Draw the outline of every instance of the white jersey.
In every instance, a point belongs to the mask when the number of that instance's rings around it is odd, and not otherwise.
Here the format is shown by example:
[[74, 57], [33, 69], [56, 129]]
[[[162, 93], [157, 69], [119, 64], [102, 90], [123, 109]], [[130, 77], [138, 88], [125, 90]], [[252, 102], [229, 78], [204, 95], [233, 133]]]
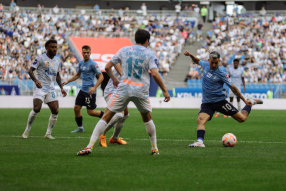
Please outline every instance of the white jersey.
[[[31, 67], [35, 68], [36, 70], [36, 79], [41, 83], [42, 87], [43, 88], [39, 88], [44, 92], [48, 92], [56, 90], [55, 89], [55, 84], [57, 73], [60, 72], [61, 68], [61, 63], [60, 58], [56, 57], [55, 57], [52, 59], [50, 59], [45, 53], [37, 57]], [[35, 89], [39, 89], [36, 87], [35, 85]]]
[[229, 71], [229, 73], [231, 80], [236, 87], [239, 88], [241, 87], [242, 83], [242, 77], [244, 77], [244, 72], [242, 68], [236, 68], [238, 69], [230, 68]]
[[146, 99], [149, 97], [150, 76], [149, 71], [154, 68], [157, 68], [157, 58], [155, 54], [150, 50], [140, 45], [135, 45], [131, 46], [125, 47], [118, 51], [116, 55], [110, 61], [115, 65], [121, 62], [122, 74], [119, 79], [119, 85], [117, 89], [117, 94], [127, 97], [136, 97]]
[[[107, 85], [106, 86], [104, 90], [104, 94], [109, 94], [116, 93], [117, 88], [116, 90], [113, 85], [113, 80], [110, 78]], [[119, 80], [120, 76], [117, 72], [116, 69], [113, 69], [113, 72], [117, 79], [118, 78]]]

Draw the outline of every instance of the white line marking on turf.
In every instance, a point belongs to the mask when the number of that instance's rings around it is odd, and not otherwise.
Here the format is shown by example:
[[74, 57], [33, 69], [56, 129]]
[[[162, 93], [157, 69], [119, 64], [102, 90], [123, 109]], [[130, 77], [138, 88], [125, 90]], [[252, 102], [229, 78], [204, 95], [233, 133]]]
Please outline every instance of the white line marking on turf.
[[[237, 142], [248, 143], [254, 143], [271, 144], [285, 144], [286, 142], [273, 142], [255, 141], [239, 141]], [[168, 141], [185, 142], [190, 142], [195, 141], [197, 140], [193, 140], [177, 139], [156, 139], [159, 141]], [[62, 139], [90, 139], [90, 137], [59, 137], [55, 136], [55, 138]], [[10, 136], [0, 135], [0, 137], [21, 138], [22, 138], [22, 136], [12, 135]], [[145, 141], [149, 141], [149, 139], [140, 139], [124, 138], [124, 139], [128, 140]], [[44, 136], [29, 136], [29, 138], [44, 138]], [[204, 140], [207, 142], [220, 142], [222, 141], [216, 140]]]

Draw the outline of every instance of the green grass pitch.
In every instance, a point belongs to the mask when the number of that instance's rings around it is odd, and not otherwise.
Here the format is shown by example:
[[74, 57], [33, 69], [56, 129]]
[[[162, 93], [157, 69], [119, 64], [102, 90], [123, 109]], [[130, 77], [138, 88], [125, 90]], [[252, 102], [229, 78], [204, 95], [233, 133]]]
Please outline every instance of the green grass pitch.
[[[101, 148], [97, 142], [91, 155], [83, 157], [76, 156], [77, 152], [88, 144], [89, 139], [98, 119], [88, 116], [84, 107], [83, 112], [83, 121], [86, 132], [79, 134], [69, 133], [77, 127], [74, 118], [73, 109], [60, 109], [58, 121], [53, 131], [54, 140], [44, 139], [50, 113], [49, 109], [43, 109], [38, 115], [33, 125], [28, 139], [22, 139], [21, 136], [25, 128], [28, 115], [31, 109], [0, 109], [0, 190], [30, 190], [44, 191], [69, 190], [104, 190], [109, 191], [114, 190], [118, 191], [145, 190], [149, 191], [168, 190], [172, 191], [177, 190], [229, 190], [236, 191], [249, 190], [253, 191], [285, 190], [286, 186], [286, 117], [286, 111], [263, 111], [253, 110], [246, 122], [241, 124], [229, 118], [215, 118], [206, 124], [205, 148], [189, 148], [188, 145], [196, 139], [196, 122], [198, 110], [162, 109], [153, 109], [152, 117], [156, 125], [159, 151], [161, 155], [155, 156], [150, 155], [150, 142], [143, 123], [137, 110], [130, 108], [130, 115], [120, 135], [129, 143], [125, 146], [108, 144], [108, 148]], [[232, 148], [226, 148], [222, 146], [221, 139], [225, 133], [234, 133], [238, 139], [237, 145]], [[108, 139], [112, 134], [112, 129], [107, 135]]]

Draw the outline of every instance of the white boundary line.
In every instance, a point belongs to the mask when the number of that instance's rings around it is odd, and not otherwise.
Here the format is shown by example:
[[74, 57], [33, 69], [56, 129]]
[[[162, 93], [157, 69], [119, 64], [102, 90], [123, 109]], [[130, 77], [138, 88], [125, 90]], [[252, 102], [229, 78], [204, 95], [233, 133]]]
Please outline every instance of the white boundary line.
[[[286, 142], [273, 142], [255, 141], [239, 141], [237, 142], [246, 143], [251, 143], [268, 144], [285, 144]], [[181, 142], [191, 142], [196, 140], [175, 139], [156, 139], [159, 141], [167, 141], [172, 142], [170, 141]], [[54, 138], [63, 139], [88, 139], [91, 137], [56, 137]], [[22, 136], [14, 135], [9, 136], [1, 135], [0, 136], [0, 137], [9, 138], [22, 138]], [[140, 139], [124, 138], [124, 139], [128, 140], [145, 141], [149, 141], [149, 139]], [[219, 140], [204, 140], [207, 142], [222, 142]], [[44, 136], [28, 136], [31, 138], [44, 138]]]

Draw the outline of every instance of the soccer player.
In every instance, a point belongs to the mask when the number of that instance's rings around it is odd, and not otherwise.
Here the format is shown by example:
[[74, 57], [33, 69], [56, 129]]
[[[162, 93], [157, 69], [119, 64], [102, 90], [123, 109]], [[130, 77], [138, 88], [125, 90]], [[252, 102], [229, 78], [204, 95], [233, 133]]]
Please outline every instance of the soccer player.
[[[118, 136], [124, 124], [125, 120], [129, 117], [128, 108], [126, 107], [123, 112], [115, 114], [107, 125], [107, 126], [104, 132], [99, 138], [99, 142], [101, 147], [107, 147], [106, 140], [106, 134], [114, 125], [114, 132], [112, 137], [110, 138], [109, 142], [113, 144], [116, 143], [121, 145], [125, 145], [128, 143]], [[116, 89], [114, 88], [112, 79], [110, 78], [107, 85], [104, 90], [104, 97], [106, 101], [106, 103], [108, 103], [112, 95], [112, 94], [116, 92]], [[117, 79], [121, 76], [121, 69], [120, 64], [118, 64], [114, 66], [115, 70], [114, 68], [113, 72]]]
[[[205, 122], [210, 121], [215, 111], [221, 112], [226, 115], [232, 116], [236, 120], [239, 122], [245, 122], [249, 114], [250, 114], [252, 105], [259, 104], [263, 104], [262, 100], [253, 98], [246, 100], [242, 95], [237, 87], [232, 83], [230, 78], [228, 78], [228, 74], [219, 67], [220, 59], [220, 55], [218, 52], [214, 51], [210, 53], [208, 62], [201, 61], [200, 59], [196, 57], [192, 54], [187, 51], [184, 51], [185, 56], [190, 56], [193, 61], [201, 66], [203, 70], [203, 79], [202, 84], [203, 94], [203, 98], [200, 111], [199, 111], [197, 123], [197, 140], [195, 143], [188, 145], [191, 147], [205, 147], [203, 142], [205, 133]], [[230, 88], [235, 95], [243, 100], [246, 105], [240, 112], [231, 104], [226, 100], [226, 95], [222, 92], [224, 83]]]
[[[78, 126], [78, 128], [70, 133], [77, 133], [84, 132], [83, 124], [83, 120], [81, 110], [82, 106], [86, 106], [87, 110], [87, 113], [91, 116], [102, 118], [104, 112], [100, 111], [93, 110], [97, 107], [96, 102], [96, 91], [97, 87], [101, 84], [104, 78], [99, 67], [98, 66], [90, 57], [91, 53], [91, 48], [86, 45], [82, 47], [82, 53], [84, 60], [80, 61], [79, 64], [78, 72], [71, 78], [67, 81], [63, 82], [63, 86], [71, 82], [77, 80], [82, 74], [82, 87], [78, 94], [76, 98], [74, 109], [75, 116], [75, 120]], [[94, 83], [95, 79], [96, 75], [98, 79], [96, 83]]]
[[[61, 63], [60, 58], [56, 57], [57, 49], [57, 40], [49, 40], [45, 43], [45, 47], [47, 52], [37, 57], [33, 63], [29, 71], [30, 78], [35, 82], [35, 88], [33, 102], [33, 110], [30, 112], [26, 128], [22, 136], [25, 140], [28, 138], [32, 123], [36, 118], [37, 114], [40, 112], [43, 102], [47, 104], [51, 110], [51, 114], [49, 120], [49, 122], [45, 138], [50, 139], [55, 139], [51, 134], [52, 130], [56, 123], [58, 116], [58, 109], [59, 107], [57, 95], [55, 91], [55, 80], [59, 86], [64, 97], [67, 95], [61, 83], [61, 78], [59, 73], [61, 69]], [[33, 73], [36, 69], [36, 78]]]
[[[227, 86], [224, 82], [223, 87], [223, 92], [227, 97], [227, 90], [226, 92]], [[227, 72], [227, 71], [226, 67], [222, 66], [221, 62], [220, 61], [219, 66], [221, 66], [222, 71]], [[219, 117], [220, 116], [218, 111], [215, 116], [215, 117]], [[224, 115], [225, 119], [227, 116], [228, 115]]]
[[[97, 124], [93, 132], [89, 143], [86, 148], [83, 149], [77, 153], [78, 156], [83, 155], [89, 155], [92, 151], [93, 147], [99, 136], [103, 133], [106, 128], [106, 125], [115, 114], [123, 111], [131, 100], [134, 103], [141, 114], [144, 123], [151, 142], [151, 155], [159, 154], [157, 146], [157, 142], [155, 125], [152, 119], [151, 114], [152, 109], [149, 100], [149, 92], [150, 80], [149, 69], [153, 78], [161, 88], [165, 97], [164, 101], [167, 102], [170, 100], [170, 96], [158, 72], [157, 65], [157, 59], [154, 53], [147, 49], [150, 38], [150, 33], [147, 31], [142, 29], [138, 29], [135, 34], [135, 39], [136, 45], [125, 47], [118, 51], [116, 55], [110, 60], [106, 66], [106, 71], [112, 80], [113, 84], [117, 91], [112, 94], [102, 119]], [[111, 67], [120, 63], [122, 64], [122, 74], [119, 79], [113, 74]]]
[[[231, 80], [235, 86], [239, 88], [239, 90], [242, 84], [243, 84], [245, 93], [246, 89], [244, 77], [244, 72], [242, 68], [238, 68], [239, 64], [239, 59], [234, 59], [233, 64], [233, 68], [231, 68], [229, 69], [229, 73]], [[234, 94], [231, 90], [229, 92], [230, 102], [233, 106], [233, 102]], [[241, 109], [241, 106], [240, 99], [237, 95], [236, 98], [237, 96], [238, 111], [242, 110]]]

